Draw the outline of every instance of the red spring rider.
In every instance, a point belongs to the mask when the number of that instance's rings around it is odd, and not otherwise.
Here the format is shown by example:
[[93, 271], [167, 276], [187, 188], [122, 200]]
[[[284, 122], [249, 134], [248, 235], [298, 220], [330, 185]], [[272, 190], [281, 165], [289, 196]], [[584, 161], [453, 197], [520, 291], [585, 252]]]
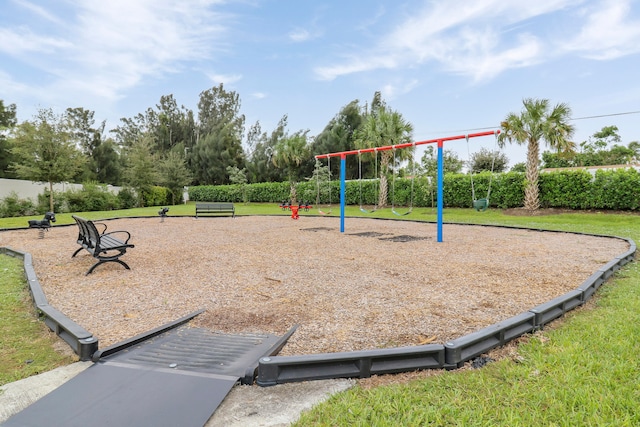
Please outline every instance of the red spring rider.
[[290, 207], [292, 215], [291, 214], [291, 218], [296, 220], [299, 218], [298, 209], [299, 211], [299, 206], [295, 205], [292, 204]]

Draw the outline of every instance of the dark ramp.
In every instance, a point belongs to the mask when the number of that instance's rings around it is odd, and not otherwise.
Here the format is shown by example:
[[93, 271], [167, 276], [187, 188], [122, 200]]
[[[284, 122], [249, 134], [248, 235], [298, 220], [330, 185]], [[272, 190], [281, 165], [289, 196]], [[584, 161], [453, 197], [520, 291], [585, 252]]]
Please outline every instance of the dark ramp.
[[214, 333], [204, 329], [181, 326], [143, 340], [136, 339], [134, 344], [102, 358], [95, 364], [21, 412], [8, 419], [2, 426], [11, 427], [62, 426], [67, 427], [106, 426], [131, 427], [148, 426], [203, 426], [239, 379], [251, 383], [260, 357], [277, 353], [295, 329], [290, 330], [284, 337], [266, 334], [234, 335]]
[[7, 427], [40, 427], [44, 426], [75, 427], [100, 426], [203, 426], [237, 381], [237, 377], [204, 374], [168, 369], [153, 369], [132, 365], [112, 365], [99, 363], [90, 367], [54, 391], [7, 420], [3, 425]]

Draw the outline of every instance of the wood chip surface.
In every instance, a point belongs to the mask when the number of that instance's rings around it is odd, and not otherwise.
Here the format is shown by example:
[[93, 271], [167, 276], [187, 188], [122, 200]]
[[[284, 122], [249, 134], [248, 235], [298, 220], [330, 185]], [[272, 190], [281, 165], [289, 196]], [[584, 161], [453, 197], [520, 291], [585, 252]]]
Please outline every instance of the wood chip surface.
[[295, 324], [300, 325], [280, 354], [292, 355], [372, 349], [432, 343], [444, 343], [526, 311], [576, 288], [600, 267], [629, 248], [624, 240], [573, 234], [478, 226], [444, 224], [444, 242], [436, 243], [436, 224], [347, 217], [344, 234], [339, 232], [339, 218], [302, 216], [298, 221], [284, 216], [251, 217], [166, 218], [122, 219], [105, 221], [109, 231], [128, 230], [135, 246], [121, 258], [131, 266], [131, 271], [114, 262], [99, 266], [90, 276], [84, 274], [96, 261], [84, 250], [74, 258], [70, 257], [77, 248], [77, 226], [54, 227], [40, 240], [36, 229], [0, 232], [0, 245], [32, 253], [35, 270], [50, 304], [98, 337], [101, 349], [201, 309], [207, 310], [191, 323], [219, 332], [283, 334]]

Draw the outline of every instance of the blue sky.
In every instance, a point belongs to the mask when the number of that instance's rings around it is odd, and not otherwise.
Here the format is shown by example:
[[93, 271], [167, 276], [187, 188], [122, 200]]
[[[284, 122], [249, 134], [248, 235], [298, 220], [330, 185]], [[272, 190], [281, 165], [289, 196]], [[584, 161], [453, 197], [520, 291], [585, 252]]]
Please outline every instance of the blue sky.
[[[248, 126], [260, 120], [263, 131], [271, 131], [283, 115], [288, 115], [289, 131], [308, 130], [316, 136], [343, 106], [356, 99], [364, 103], [370, 101], [375, 91], [381, 91], [386, 102], [413, 124], [415, 141], [466, 133], [472, 129], [497, 127], [507, 113], [520, 111], [523, 97], [542, 98], [570, 104], [575, 118], [640, 111], [640, 0], [556, 0], [534, 1], [477, 0], [358, 0], [346, 1], [264, 0], [108, 0], [66, 0], [50, 1], [4, 0], [0, 9], [0, 99], [17, 105], [19, 120], [30, 119], [39, 107], [62, 112], [68, 107], [82, 107], [94, 111], [97, 121], [107, 120], [107, 129], [117, 126], [121, 117], [132, 117], [157, 104], [161, 96], [172, 94], [178, 103], [197, 112], [198, 94], [220, 83], [239, 94]], [[640, 138], [640, 114], [623, 114], [601, 118], [576, 120], [575, 142], [581, 142], [606, 125], [617, 125], [624, 144]], [[468, 150], [465, 141], [448, 143], [445, 147], [457, 151], [463, 160], [481, 147], [494, 148], [493, 137], [472, 140]], [[524, 148], [510, 147], [505, 150], [511, 165], [525, 160]]]

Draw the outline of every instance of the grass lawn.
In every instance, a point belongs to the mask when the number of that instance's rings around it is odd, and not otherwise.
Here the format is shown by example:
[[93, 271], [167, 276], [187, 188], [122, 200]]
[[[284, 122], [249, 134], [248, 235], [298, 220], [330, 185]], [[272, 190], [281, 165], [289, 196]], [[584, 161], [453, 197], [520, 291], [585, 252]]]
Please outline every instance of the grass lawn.
[[24, 274], [22, 260], [4, 255], [0, 255], [0, 385], [8, 383], [62, 366], [77, 360], [72, 354], [71, 350], [61, 351], [56, 349], [67, 345], [48, 329], [44, 322], [38, 320]]
[[[519, 357], [488, 364], [483, 369], [450, 371], [406, 384], [365, 389], [358, 387], [336, 395], [303, 415], [296, 425], [302, 426], [635, 426], [640, 425], [640, 338], [640, 268], [635, 262], [627, 265], [603, 286], [587, 305], [571, 312], [544, 331], [524, 338], [518, 348]], [[444, 209], [444, 240], [447, 240], [446, 223], [473, 223], [571, 231], [626, 237], [640, 243], [640, 215], [605, 213], [568, 213], [534, 216], [509, 216], [496, 209], [480, 213], [469, 209]], [[0, 256], [2, 308], [39, 327], [35, 332], [19, 329], [6, 329], [8, 316], [3, 310], [1, 320], [0, 383], [52, 368], [63, 362], [51, 362], [30, 372], [25, 369], [25, 360], [36, 360], [27, 354], [18, 356], [12, 364], [4, 360], [6, 346], [14, 351], [42, 334], [43, 324], [37, 322], [27, 294], [20, 264], [8, 257]], [[414, 208], [412, 214], [399, 218], [387, 209], [371, 215], [362, 214], [357, 207], [348, 207], [345, 215], [432, 221], [436, 220], [435, 209]], [[289, 215], [274, 204], [236, 204], [236, 215]], [[90, 219], [131, 216], [156, 216], [159, 207], [123, 211], [79, 213]], [[0, 228], [25, 227], [27, 218], [0, 218]], [[169, 215], [194, 215], [194, 205], [190, 204], [170, 207]], [[57, 225], [74, 222], [69, 214], [59, 214]], [[51, 348], [51, 343], [44, 341], [37, 348]], [[339, 216], [339, 206], [333, 206], [332, 216]]]

